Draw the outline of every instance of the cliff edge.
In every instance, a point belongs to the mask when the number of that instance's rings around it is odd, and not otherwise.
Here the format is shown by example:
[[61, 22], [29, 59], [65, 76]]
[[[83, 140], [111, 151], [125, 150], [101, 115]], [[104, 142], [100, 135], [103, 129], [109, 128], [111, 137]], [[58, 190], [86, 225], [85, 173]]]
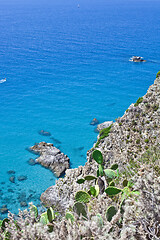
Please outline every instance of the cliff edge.
[[[102, 130], [97, 138], [97, 142], [87, 154], [87, 161], [84, 167], [80, 166], [79, 168], [66, 170], [66, 176], [57, 180], [56, 185], [48, 188], [41, 196], [42, 203], [46, 206], [52, 206], [63, 214], [65, 210], [73, 206], [74, 203], [75, 193], [80, 190], [85, 190], [89, 188], [89, 183], [81, 184], [79, 185], [76, 181], [80, 178], [84, 178], [85, 175], [96, 175], [97, 164], [92, 157], [92, 152], [96, 149], [100, 150], [102, 153], [104, 161], [104, 168], [108, 168], [115, 163], [119, 165], [119, 170], [123, 177], [131, 179], [134, 183], [134, 189], [140, 192], [139, 200], [127, 199], [123, 212], [124, 213], [119, 212], [117, 217], [123, 220], [119, 226], [114, 222], [112, 226], [105, 225], [112, 230], [112, 234], [103, 229], [105, 232], [106, 239], [148, 239], [145, 237], [153, 235], [152, 228], [155, 222], [160, 223], [160, 209], [159, 205], [160, 199], [160, 147], [159, 143], [160, 139], [160, 77], [157, 77], [153, 85], [150, 86], [147, 92], [143, 97], [139, 98], [135, 104], [131, 104], [122, 117], [117, 119], [112, 125], [110, 129]], [[94, 214], [101, 214], [103, 219], [104, 211], [113, 201], [104, 194], [98, 196], [93, 206]], [[158, 229], [157, 224], [154, 228]], [[95, 238], [99, 240], [104, 238]], [[159, 231], [156, 235], [159, 236]]]

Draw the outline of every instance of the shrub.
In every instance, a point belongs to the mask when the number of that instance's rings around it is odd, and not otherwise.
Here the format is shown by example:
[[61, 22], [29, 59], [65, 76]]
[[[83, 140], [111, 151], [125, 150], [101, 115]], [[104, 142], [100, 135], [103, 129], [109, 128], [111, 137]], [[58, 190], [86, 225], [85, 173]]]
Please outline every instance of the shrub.
[[143, 101], [143, 97], [139, 97], [135, 104], [133, 105], [136, 106], [137, 106]]
[[160, 77], [160, 71], [158, 71], [157, 75], [156, 73], [156, 78]]
[[145, 139], [145, 143], [148, 143], [149, 141], [149, 139]]
[[153, 110], [153, 111], [157, 111], [159, 107], [159, 104], [155, 104], [152, 106]]
[[140, 144], [140, 139], [137, 139], [136, 142], [136, 144]]
[[95, 146], [95, 148], [98, 147], [99, 144], [101, 139], [103, 139], [109, 135], [112, 125], [111, 125], [107, 128], [105, 128], [100, 131], [99, 136], [100, 136]]

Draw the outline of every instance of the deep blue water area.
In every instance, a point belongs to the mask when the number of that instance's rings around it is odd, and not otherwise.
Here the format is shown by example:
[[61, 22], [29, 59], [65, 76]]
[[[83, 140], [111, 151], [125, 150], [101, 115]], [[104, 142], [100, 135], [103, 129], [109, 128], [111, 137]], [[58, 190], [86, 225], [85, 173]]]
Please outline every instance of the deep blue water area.
[[[6, 203], [10, 211], [17, 213], [20, 203], [24, 201], [39, 204], [40, 194], [48, 187], [54, 184], [56, 179], [50, 171], [38, 165], [30, 166], [27, 160], [38, 157], [25, 149], [37, 142], [44, 141], [51, 142], [70, 157], [72, 169], [86, 163], [86, 153], [93, 145], [98, 135], [94, 131], [94, 127], [89, 124], [92, 119], [96, 118], [101, 122], [114, 119], [122, 115], [131, 103], [136, 101], [138, 97], [144, 95], [149, 86], [153, 83], [156, 74], [160, 67], [160, 60], [159, 56], [160, 50], [160, 17], [159, 13], [160, 1], [134, 0], [95, 0], [91, 1], [87, 0], [31, 1], [0, 1], [0, 79], [7, 78], [6, 82], [0, 84], [0, 207]], [[133, 55], [141, 55], [148, 61], [145, 63], [137, 63], [129, 62], [129, 58]], [[52, 136], [43, 136], [38, 133], [42, 129], [50, 132]], [[27, 176], [27, 180], [18, 181], [17, 177], [23, 175]], [[15, 176], [15, 184], [9, 181], [10, 176]], [[7, 174], [8, 170], [14, 170], [15, 174]], [[0, 214], [1, 219], [6, 215]]]

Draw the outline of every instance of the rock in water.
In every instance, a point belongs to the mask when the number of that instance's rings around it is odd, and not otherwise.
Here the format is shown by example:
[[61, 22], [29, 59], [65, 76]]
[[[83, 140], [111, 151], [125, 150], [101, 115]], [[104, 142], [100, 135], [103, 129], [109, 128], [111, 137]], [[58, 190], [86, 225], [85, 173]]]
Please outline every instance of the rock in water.
[[10, 182], [15, 183], [15, 176], [12, 176], [9, 178]]
[[97, 125], [99, 122], [95, 117], [90, 123], [90, 125]]
[[21, 175], [23, 176], [18, 176], [18, 181], [22, 181], [27, 180], [27, 176], [25, 176]]
[[51, 133], [43, 130], [40, 130], [38, 133], [43, 136], [51, 136]]
[[40, 154], [40, 158], [39, 156], [36, 161], [42, 165], [43, 166], [49, 169], [58, 177], [60, 177], [65, 171], [65, 170], [69, 168], [69, 160], [68, 156], [61, 152], [60, 150], [53, 146], [53, 144], [44, 142], [40, 142], [40, 143], [33, 146], [30, 149], [36, 153]]

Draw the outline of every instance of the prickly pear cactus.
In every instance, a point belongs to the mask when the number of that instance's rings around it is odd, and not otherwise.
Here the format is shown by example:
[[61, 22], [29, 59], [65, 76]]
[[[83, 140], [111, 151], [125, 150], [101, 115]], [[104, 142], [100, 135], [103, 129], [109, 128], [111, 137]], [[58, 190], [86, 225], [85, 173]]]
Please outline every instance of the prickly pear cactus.
[[87, 175], [87, 177], [86, 175], [84, 179], [88, 181], [95, 180], [98, 178], [96, 177], [91, 175]]
[[79, 184], [81, 184], [85, 182], [85, 179], [78, 179], [77, 182]]
[[39, 217], [38, 216], [38, 210], [36, 206], [34, 205], [33, 204], [30, 208], [30, 213], [34, 215], [35, 218]]
[[106, 217], [109, 222], [111, 221], [113, 217], [117, 212], [116, 208], [114, 206], [110, 206], [109, 208], [108, 206], [106, 213]]
[[42, 223], [44, 225], [48, 224], [49, 222], [47, 215], [47, 212], [43, 213], [42, 213], [40, 217], [40, 223]]
[[116, 172], [111, 169], [105, 169], [104, 172], [106, 177], [110, 179], [112, 179], [116, 177], [118, 175], [115, 173]]
[[75, 218], [73, 214], [69, 212], [67, 212], [65, 216], [66, 219], [71, 221], [72, 224], [75, 220]]
[[117, 170], [118, 168], [118, 164], [113, 164], [111, 167], [112, 170]]
[[92, 154], [92, 155], [94, 159], [98, 164], [102, 164], [103, 162], [103, 158], [102, 154], [99, 150], [95, 150]]
[[87, 213], [85, 204], [84, 204], [80, 202], [76, 202], [73, 207], [74, 212], [76, 212], [78, 216], [82, 215], [83, 217], [87, 218]]
[[113, 186], [109, 186], [109, 187], [105, 189], [106, 194], [110, 196], [114, 196], [121, 192], [122, 192], [122, 190]]
[[78, 202], [81, 202], [88, 203], [91, 198], [89, 194], [87, 192], [83, 191], [78, 191], [75, 196], [75, 200]]
[[54, 212], [51, 206], [47, 211], [47, 215], [49, 222], [52, 222], [54, 220], [55, 216]]

